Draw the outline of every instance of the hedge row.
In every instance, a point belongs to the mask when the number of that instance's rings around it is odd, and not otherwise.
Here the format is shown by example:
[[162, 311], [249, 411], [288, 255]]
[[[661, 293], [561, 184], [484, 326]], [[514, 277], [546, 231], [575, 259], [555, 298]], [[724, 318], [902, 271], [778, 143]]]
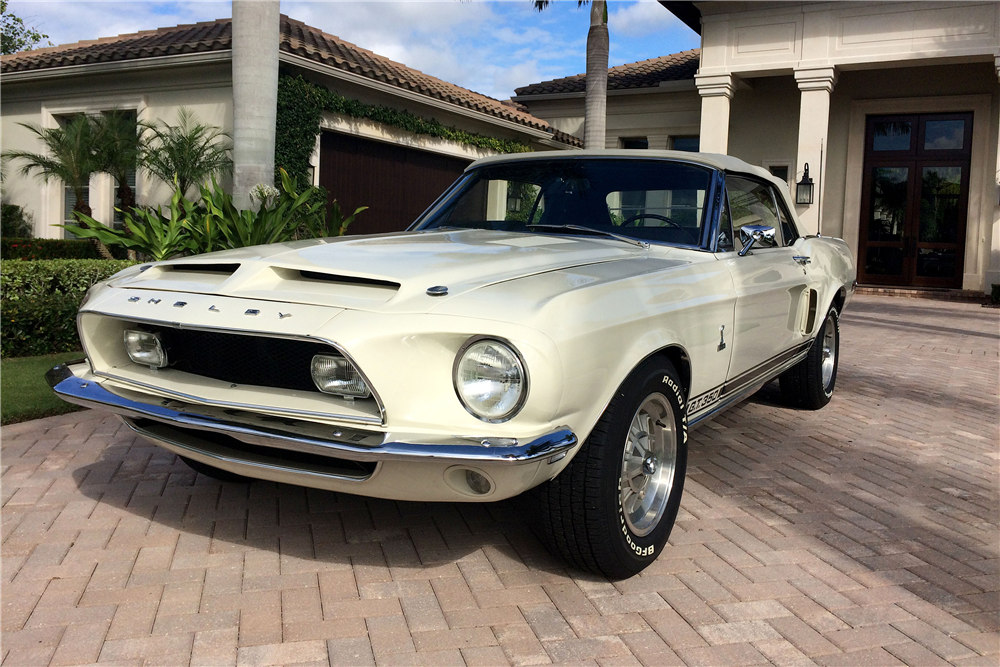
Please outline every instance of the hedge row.
[[58, 259], [101, 259], [95, 244], [88, 240], [46, 239], [1, 238], [0, 243], [0, 258], [5, 259], [39, 260]]
[[86, 292], [92, 285], [135, 263], [125, 260], [52, 260], [3, 262], [0, 271], [0, 307], [3, 311], [0, 326], [0, 354], [4, 357], [30, 356], [76, 350], [81, 347], [77, 334], [75, 320], [78, 307]]

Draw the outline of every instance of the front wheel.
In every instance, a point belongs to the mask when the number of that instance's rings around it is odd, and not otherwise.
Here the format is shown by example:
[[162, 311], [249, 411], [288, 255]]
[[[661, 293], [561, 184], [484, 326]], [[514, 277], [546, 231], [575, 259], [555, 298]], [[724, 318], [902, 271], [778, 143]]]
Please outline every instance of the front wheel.
[[818, 334], [805, 358], [778, 378], [782, 395], [785, 401], [792, 405], [814, 410], [822, 408], [831, 400], [835, 387], [837, 375], [839, 352], [839, 315], [835, 307], [831, 307]]
[[534, 496], [540, 510], [541, 536], [548, 546], [574, 565], [618, 580], [634, 575], [652, 563], [667, 541], [679, 509], [686, 469], [687, 438], [683, 391], [677, 373], [669, 362], [658, 359], [644, 364], [630, 375], [616, 393], [581, 450], [556, 478], [536, 489]]

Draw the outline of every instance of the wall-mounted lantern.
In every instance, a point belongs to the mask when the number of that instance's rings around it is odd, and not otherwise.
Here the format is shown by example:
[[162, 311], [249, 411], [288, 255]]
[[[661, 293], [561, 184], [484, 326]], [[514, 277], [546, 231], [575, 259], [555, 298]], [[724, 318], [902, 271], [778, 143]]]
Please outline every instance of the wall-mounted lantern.
[[814, 186], [813, 181], [809, 175], [809, 165], [805, 162], [803, 177], [796, 185], [796, 204], [803, 205], [811, 205], [813, 201]]

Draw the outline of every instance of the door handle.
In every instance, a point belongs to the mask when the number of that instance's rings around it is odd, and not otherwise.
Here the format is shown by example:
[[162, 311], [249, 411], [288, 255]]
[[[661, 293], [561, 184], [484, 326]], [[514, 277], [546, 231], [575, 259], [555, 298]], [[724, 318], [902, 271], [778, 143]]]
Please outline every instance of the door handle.
[[804, 266], [811, 263], [811, 260], [809, 256], [793, 256], [792, 259], [801, 265]]

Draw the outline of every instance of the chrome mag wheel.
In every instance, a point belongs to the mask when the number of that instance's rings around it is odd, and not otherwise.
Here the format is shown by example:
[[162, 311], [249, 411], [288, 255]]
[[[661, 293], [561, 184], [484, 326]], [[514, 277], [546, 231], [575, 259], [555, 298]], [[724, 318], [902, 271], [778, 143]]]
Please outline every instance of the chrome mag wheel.
[[836, 366], [837, 342], [837, 324], [835, 320], [836, 315], [832, 310], [825, 321], [821, 339], [822, 350], [821, 357], [821, 372], [822, 384], [825, 391], [830, 392]]
[[633, 416], [624, 447], [621, 469], [620, 499], [625, 521], [633, 534], [640, 537], [645, 536], [655, 529], [663, 515], [674, 483], [677, 457], [677, 443], [676, 420], [670, 402], [663, 394], [653, 393], [646, 398]]

